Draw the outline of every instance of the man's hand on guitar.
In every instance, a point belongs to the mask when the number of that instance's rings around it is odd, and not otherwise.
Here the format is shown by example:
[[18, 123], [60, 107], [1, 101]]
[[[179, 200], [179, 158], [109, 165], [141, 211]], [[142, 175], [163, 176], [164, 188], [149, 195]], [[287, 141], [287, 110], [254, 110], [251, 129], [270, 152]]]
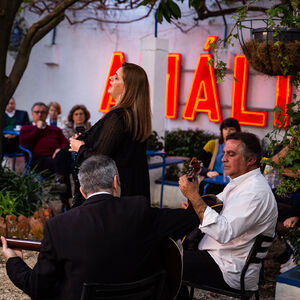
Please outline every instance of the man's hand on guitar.
[[183, 195], [188, 198], [191, 203], [192, 203], [193, 207], [199, 218], [200, 220], [201, 225], [204, 217], [204, 213], [206, 209], [207, 205], [203, 200], [199, 194], [198, 192], [199, 186], [198, 178], [195, 175], [193, 181], [190, 181], [190, 178], [186, 175], [184, 175], [179, 178], [179, 187]]
[[15, 257], [19, 257], [23, 259], [23, 255], [21, 250], [17, 249], [12, 249], [8, 248], [6, 239], [4, 238], [6, 237], [1, 236], [1, 240], [3, 249], [2, 250], [3, 254], [7, 260], [10, 258]]
[[199, 195], [198, 191], [199, 189], [199, 185], [197, 176], [192, 177], [193, 180], [191, 180], [191, 177], [186, 176], [188, 175], [184, 175], [179, 178], [179, 187], [182, 193], [185, 197], [189, 199], [194, 196], [194, 197]]

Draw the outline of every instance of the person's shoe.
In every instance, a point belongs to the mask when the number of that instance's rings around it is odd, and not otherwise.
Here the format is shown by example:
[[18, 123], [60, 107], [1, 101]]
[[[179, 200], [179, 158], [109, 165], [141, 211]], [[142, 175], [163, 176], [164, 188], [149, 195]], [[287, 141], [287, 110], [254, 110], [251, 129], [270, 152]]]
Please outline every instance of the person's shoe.
[[291, 255], [289, 260], [284, 264], [281, 265], [280, 272], [281, 273], [287, 272], [289, 270], [295, 267], [296, 265], [296, 264], [293, 259], [295, 258], [293, 257], [295, 256]]

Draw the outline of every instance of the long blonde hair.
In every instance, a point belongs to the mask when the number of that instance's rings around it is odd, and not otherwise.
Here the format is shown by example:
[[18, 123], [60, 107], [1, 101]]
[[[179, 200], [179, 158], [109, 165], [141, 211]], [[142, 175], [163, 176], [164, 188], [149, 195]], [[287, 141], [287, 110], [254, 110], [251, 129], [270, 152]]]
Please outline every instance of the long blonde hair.
[[113, 108], [123, 108], [125, 111], [125, 119], [126, 123], [134, 141], [138, 141], [142, 142], [146, 140], [151, 134], [152, 130], [151, 121], [151, 116], [150, 95], [149, 84], [148, 80], [147, 75], [143, 68], [135, 64], [125, 62], [122, 64], [124, 87], [124, 94], [120, 102]]

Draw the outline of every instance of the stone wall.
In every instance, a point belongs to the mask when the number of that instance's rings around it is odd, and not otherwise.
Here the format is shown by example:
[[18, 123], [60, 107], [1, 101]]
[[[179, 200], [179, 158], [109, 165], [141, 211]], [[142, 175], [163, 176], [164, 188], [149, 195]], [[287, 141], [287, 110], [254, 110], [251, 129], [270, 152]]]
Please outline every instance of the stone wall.
[[39, 208], [39, 210], [34, 213], [34, 215], [28, 218], [22, 215], [17, 217], [14, 215], [7, 215], [5, 218], [0, 216], [0, 235], [8, 237], [27, 238], [37, 240], [42, 240], [43, 236], [43, 229], [45, 222], [49, 219], [54, 216], [54, 210], [51, 208]]

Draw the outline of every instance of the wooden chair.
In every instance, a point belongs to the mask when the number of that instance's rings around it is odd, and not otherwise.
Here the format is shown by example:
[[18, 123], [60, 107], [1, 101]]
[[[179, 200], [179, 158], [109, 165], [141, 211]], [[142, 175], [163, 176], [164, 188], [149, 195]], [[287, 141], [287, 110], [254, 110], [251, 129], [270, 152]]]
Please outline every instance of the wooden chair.
[[245, 290], [245, 275], [248, 269], [249, 265], [254, 263], [257, 264], [263, 263], [263, 260], [267, 254], [268, 249], [271, 245], [274, 238], [266, 236], [259, 234], [256, 238], [254, 243], [250, 251], [245, 264], [242, 270], [240, 280], [240, 286], [241, 286], [240, 290], [233, 291], [231, 290], [227, 290], [206, 285], [188, 281], [182, 281], [182, 285], [190, 286], [190, 293], [189, 295], [191, 300], [193, 299], [194, 292], [194, 288], [205, 290], [235, 298], [244, 299], [249, 299], [255, 294], [256, 300], [260, 299], [259, 298], [259, 289], [253, 291], [249, 291]]
[[161, 297], [165, 281], [166, 271], [161, 271], [153, 275], [144, 279], [137, 281], [128, 283], [112, 284], [90, 283], [84, 283], [80, 300], [146, 300], [162, 300]]

